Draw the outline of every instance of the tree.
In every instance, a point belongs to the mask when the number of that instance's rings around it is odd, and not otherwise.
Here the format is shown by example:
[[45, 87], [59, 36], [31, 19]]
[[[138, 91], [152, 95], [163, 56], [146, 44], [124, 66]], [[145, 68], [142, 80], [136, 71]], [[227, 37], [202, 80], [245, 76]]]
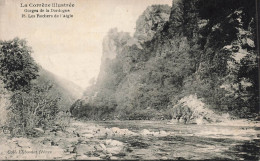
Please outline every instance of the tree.
[[28, 135], [33, 129], [37, 127], [46, 128], [49, 126], [53, 125], [56, 116], [58, 112], [58, 103], [60, 95], [58, 93], [55, 97], [50, 91], [53, 85], [50, 83], [41, 83], [36, 81], [38, 74], [38, 65], [36, 64], [31, 56], [32, 51], [30, 47], [28, 47], [26, 41], [18, 38], [8, 41], [0, 41], [0, 78], [3, 82], [5, 90], [6, 88], [10, 94], [10, 104], [8, 108], [8, 118], [7, 125], [13, 128], [12, 133], [14, 135], [21, 134]]
[[31, 80], [36, 79], [38, 70], [38, 67], [30, 55], [32, 52], [31, 48], [27, 46], [26, 40], [22, 40], [18, 38], [14, 39], [9, 41], [0, 41], [0, 79], [2, 79], [4, 83], [6, 88], [11, 91], [21, 90], [26, 91], [30, 89]]

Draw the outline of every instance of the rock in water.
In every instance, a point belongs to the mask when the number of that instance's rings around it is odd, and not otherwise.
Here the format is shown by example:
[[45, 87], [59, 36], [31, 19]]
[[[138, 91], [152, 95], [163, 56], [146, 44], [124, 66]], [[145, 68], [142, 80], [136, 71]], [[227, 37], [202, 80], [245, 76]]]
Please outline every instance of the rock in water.
[[35, 128], [33, 129], [40, 133], [44, 133], [45, 131], [43, 129], [39, 128]]

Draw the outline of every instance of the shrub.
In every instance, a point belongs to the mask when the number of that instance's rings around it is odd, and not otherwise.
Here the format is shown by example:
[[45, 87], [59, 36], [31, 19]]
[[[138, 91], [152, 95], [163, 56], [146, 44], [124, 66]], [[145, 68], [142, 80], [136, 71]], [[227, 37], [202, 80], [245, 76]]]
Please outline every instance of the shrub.
[[29, 92], [25, 92], [19, 91], [14, 92], [11, 98], [11, 105], [9, 109], [9, 120], [8, 122], [9, 126], [20, 130], [24, 136], [25, 135], [28, 134], [33, 129], [38, 127], [44, 129], [44, 130], [51, 126], [55, 123], [54, 121], [58, 112], [58, 108], [57, 103], [59, 99], [59, 97], [54, 98], [49, 96], [48, 91], [53, 87], [49, 84], [45, 85], [39, 85], [35, 84], [31, 89]]

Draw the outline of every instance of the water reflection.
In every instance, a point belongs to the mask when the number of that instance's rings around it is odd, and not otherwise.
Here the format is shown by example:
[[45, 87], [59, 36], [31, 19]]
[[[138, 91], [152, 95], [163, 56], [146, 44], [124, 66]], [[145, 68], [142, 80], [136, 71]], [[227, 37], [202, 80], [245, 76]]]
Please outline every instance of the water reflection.
[[254, 139], [254, 140], [247, 142], [242, 143], [231, 147], [226, 153], [228, 153], [235, 156], [235, 157], [246, 160], [259, 160], [260, 148], [260, 140], [258, 139]]

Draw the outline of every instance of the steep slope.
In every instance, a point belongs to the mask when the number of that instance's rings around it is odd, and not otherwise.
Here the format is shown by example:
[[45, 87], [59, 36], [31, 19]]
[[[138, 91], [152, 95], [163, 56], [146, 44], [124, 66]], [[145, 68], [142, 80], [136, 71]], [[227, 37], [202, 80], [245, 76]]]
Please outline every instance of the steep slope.
[[[103, 54], [101, 70], [97, 83], [85, 92], [85, 99], [79, 100], [72, 106], [71, 111], [75, 116], [99, 119], [104, 118], [141, 119], [186, 118], [187, 111], [199, 111], [203, 114], [203, 110], [194, 110], [183, 106], [182, 99], [191, 98], [196, 94], [196, 99], [204, 103], [207, 108], [217, 114], [229, 113], [234, 117], [255, 117], [258, 112], [258, 72], [256, 45], [255, 9], [254, 1], [238, 0], [192, 0], [174, 1], [171, 9], [167, 6], [157, 5], [147, 8], [137, 21], [136, 32], [132, 39], [128, 34], [111, 30], [103, 43]], [[203, 108], [205, 113], [208, 109]]]
[[55, 96], [60, 95], [59, 107], [63, 110], [65, 111], [69, 109], [69, 108], [76, 100], [82, 96], [83, 91], [80, 87], [73, 83], [69, 81], [63, 79], [46, 70], [42, 68], [40, 68], [39, 71], [39, 76], [35, 81], [40, 84], [51, 83], [53, 86], [52, 90], [50, 91], [50, 95], [51, 95]]
[[152, 6], [149, 6], [138, 19], [136, 23], [136, 30], [134, 34], [134, 38], [136, 38], [140, 43], [145, 42], [151, 40], [155, 34], [157, 32], [161, 31], [164, 24], [166, 22], [169, 20], [170, 11], [171, 11], [170, 7], [167, 5], [160, 5], [154, 6], [156, 5]]
[[[99, 119], [102, 117], [110, 118], [119, 117], [117, 113], [121, 113], [122, 109], [129, 108], [128, 105], [120, 107], [122, 105], [118, 102], [124, 102], [124, 94], [122, 98], [118, 97], [120, 92], [120, 88], [129, 76], [129, 74], [140, 69], [144, 67], [144, 61], [147, 61], [149, 58], [149, 52], [144, 50], [143, 48], [145, 41], [152, 39], [152, 38], [156, 32], [161, 30], [164, 23], [168, 20], [170, 13], [170, 7], [166, 5], [159, 5], [157, 6], [152, 6], [147, 9], [137, 22], [138, 31], [136, 32], [134, 38], [130, 37], [128, 33], [118, 32], [117, 29], [111, 29], [108, 34], [104, 39], [103, 44], [103, 53], [101, 66], [99, 75], [96, 84], [85, 91], [85, 95], [83, 99], [78, 101], [73, 105], [71, 109], [72, 113], [76, 116], [85, 116], [90, 118]], [[154, 27], [154, 23], [157, 23], [157, 27]], [[145, 26], [146, 28], [143, 32], [142, 28]], [[156, 15], [149, 14], [150, 12]], [[146, 19], [149, 20], [146, 24]], [[82, 109], [79, 107], [84, 106]], [[147, 31], [150, 34], [146, 34]]]

